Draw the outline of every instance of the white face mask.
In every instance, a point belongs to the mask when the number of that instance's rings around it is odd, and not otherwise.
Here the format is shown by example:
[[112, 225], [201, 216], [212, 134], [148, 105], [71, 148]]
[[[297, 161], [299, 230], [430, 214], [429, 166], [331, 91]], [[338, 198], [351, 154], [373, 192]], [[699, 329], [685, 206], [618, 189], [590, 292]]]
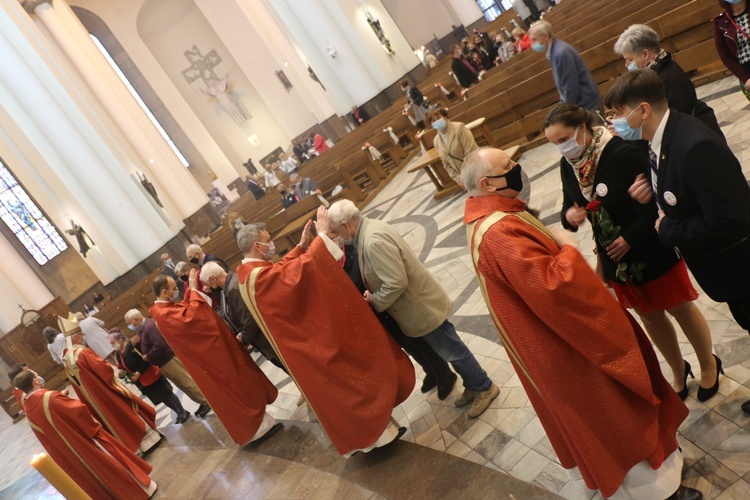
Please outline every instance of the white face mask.
[[173, 301], [177, 301], [179, 298], [179, 289], [176, 289], [173, 293], [171, 299]]
[[268, 247], [268, 252], [263, 254], [263, 256], [264, 260], [269, 261], [272, 259], [275, 253], [275, 245], [273, 241], [268, 242], [270, 243], [259, 242], [260, 244], [269, 246]]
[[577, 141], [577, 136], [580, 129], [577, 128], [574, 136], [562, 143], [557, 145], [559, 151], [561, 155], [571, 160], [579, 158], [582, 156], [586, 146], [585, 141], [586, 133], [584, 128], [584, 144], [579, 144]]

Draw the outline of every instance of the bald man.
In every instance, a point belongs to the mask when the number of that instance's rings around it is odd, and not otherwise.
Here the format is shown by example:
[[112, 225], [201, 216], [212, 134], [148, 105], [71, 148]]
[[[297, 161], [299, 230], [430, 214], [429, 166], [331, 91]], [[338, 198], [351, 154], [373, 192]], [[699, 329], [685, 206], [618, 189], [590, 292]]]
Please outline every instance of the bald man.
[[464, 216], [472, 258], [479, 283], [502, 343], [563, 467], [574, 477], [582, 477], [589, 489], [599, 489], [604, 498], [670, 498], [680, 490], [679, 498], [700, 498], [698, 491], [680, 487], [683, 458], [676, 439], [677, 429], [689, 412], [664, 377], [650, 342], [640, 327], [607, 290], [575, 247], [559, 241], [542, 223], [525, 211], [525, 203], [516, 198], [523, 187], [521, 167], [500, 149], [482, 148], [466, 156], [461, 175], [470, 197], [466, 201]]

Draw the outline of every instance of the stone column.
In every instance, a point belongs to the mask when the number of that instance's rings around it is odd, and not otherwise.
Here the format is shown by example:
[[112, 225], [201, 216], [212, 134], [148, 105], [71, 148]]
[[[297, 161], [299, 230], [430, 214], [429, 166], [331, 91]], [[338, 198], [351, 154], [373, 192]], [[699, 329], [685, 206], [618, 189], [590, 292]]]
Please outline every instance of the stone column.
[[[71, 219], [83, 227], [98, 247], [86, 261], [102, 282], [107, 284], [133, 267], [168, 241], [174, 234], [126, 172], [108, 142], [91, 122], [84, 103], [62, 68], [61, 62], [18, 3], [4, 1], [0, 10], [0, 60], [7, 71], [0, 72], [0, 99], [9, 123], [4, 125], [15, 133], [17, 149], [26, 162], [15, 167], [27, 170], [34, 180], [41, 197], [53, 200], [54, 206], [44, 208], [61, 231], [69, 228]], [[65, 235], [70, 245], [77, 249], [75, 238]]]
[[177, 158], [153, 126], [94, 43], [87, 32], [63, 0], [55, 0], [54, 5], [48, 0], [21, 0], [23, 7], [37, 16], [53, 38], [52, 42], [59, 46], [115, 123], [138, 156], [137, 165], [130, 165], [130, 173], [136, 170], [144, 172], [155, 185], [161, 199], [167, 207], [173, 206], [180, 221], [194, 214], [207, 202], [207, 197], [193, 177]]

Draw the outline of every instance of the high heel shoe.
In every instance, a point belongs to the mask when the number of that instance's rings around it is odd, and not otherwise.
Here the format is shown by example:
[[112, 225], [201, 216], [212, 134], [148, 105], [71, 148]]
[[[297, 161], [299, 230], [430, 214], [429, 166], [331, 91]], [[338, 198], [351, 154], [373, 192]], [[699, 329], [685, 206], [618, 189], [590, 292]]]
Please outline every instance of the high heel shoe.
[[716, 379], [715, 383], [712, 387], [707, 389], [700, 386], [697, 395], [697, 399], [702, 402], [706, 401], [712, 397], [718, 392], [719, 384], [719, 374], [724, 374], [722, 366], [722, 361], [714, 354], [715, 359], [717, 368]]
[[684, 385], [682, 390], [677, 393], [678, 397], [684, 402], [688, 396], [687, 378], [690, 376], [694, 379], [695, 377], [692, 371], [691, 365], [685, 360], [683, 360], [685, 365], [684, 376]]

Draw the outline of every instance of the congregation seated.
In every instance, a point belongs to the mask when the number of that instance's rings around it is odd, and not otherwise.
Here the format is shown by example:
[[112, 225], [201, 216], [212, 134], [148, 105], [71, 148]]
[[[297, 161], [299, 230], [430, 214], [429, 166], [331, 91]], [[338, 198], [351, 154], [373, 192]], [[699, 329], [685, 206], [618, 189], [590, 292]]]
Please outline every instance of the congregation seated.
[[512, 31], [512, 35], [515, 41], [516, 53], [520, 53], [531, 48], [532, 42], [529, 35], [526, 31], [519, 27], [517, 27]]
[[283, 184], [278, 184], [277, 189], [280, 195], [282, 204], [285, 209], [290, 207], [298, 201], [294, 194], [287, 186]]
[[306, 197], [314, 194], [321, 195], [322, 193], [317, 184], [316, 181], [310, 178], [304, 178], [295, 173], [290, 176], [291, 188], [291, 193], [295, 196], [296, 202]]

